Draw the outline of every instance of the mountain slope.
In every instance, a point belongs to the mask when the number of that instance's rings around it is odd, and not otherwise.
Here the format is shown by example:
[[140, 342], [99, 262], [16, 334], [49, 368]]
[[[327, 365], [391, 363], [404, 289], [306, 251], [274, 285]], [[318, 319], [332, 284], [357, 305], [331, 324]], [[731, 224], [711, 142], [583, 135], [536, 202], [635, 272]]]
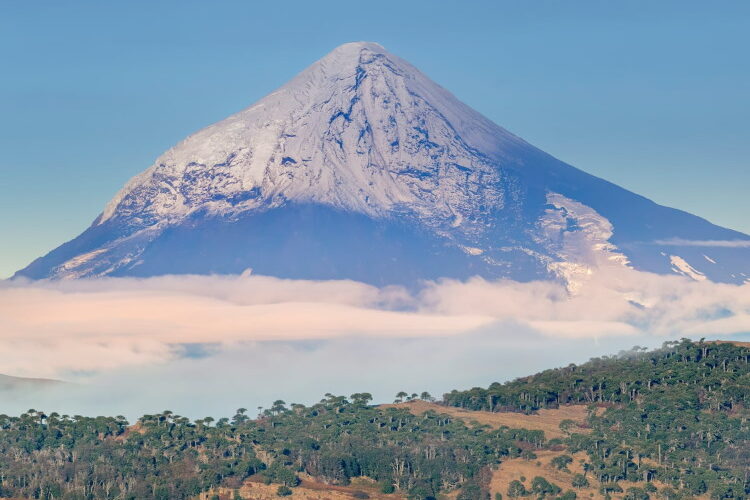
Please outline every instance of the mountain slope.
[[[573, 282], [601, 265], [631, 265], [639, 269], [740, 283], [750, 277], [750, 236], [716, 226], [690, 214], [661, 206], [553, 158], [478, 114], [406, 62], [370, 42], [344, 44], [277, 90], [246, 109], [187, 138], [157, 159], [154, 165], [128, 182], [86, 232], [16, 273], [31, 278], [69, 278], [95, 276], [146, 276], [170, 273], [238, 273], [250, 268], [259, 273], [298, 278], [350, 278], [378, 284], [474, 275], [526, 279], [557, 277]], [[744, 243], [704, 248], [702, 242], [719, 240]]]

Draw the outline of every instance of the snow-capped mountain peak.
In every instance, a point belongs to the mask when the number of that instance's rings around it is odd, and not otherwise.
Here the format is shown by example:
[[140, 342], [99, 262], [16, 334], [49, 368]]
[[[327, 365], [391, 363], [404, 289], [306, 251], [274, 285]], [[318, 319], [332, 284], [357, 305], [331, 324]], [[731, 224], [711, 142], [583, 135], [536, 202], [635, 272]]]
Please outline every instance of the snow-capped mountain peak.
[[449, 276], [510, 277], [528, 279], [553, 276], [570, 282], [582, 279], [603, 262], [665, 272], [691, 268], [698, 275], [727, 281], [747, 270], [749, 260], [736, 257], [747, 250], [723, 248], [713, 264], [690, 248], [667, 248], [656, 241], [744, 239], [748, 236], [719, 228], [686, 213], [663, 207], [556, 160], [469, 108], [406, 61], [367, 41], [342, 45], [251, 106], [186, 138], [159, 157], [152, 166], [128, 182], [86, 232], [18, 273], [32, 277], [67, 277], [205, 272], [241, 272], [248, 267], [262, 273], [294, 277], [359, 279], [377, 283], [401, 282]]
[[[467, 192], [455, 177], [464, 177], [466, 171], [475, 171], [476, 177], [497, 179], [497, 168], [482, 157], [499, 157], [498, 140], [517, 143], [523, 142], [473, 111], [406, 62], [387, 53], [380, 45], [366, 42], [344, 44], [294, 78], [290, 82], [248, 108], [187, 138], [158, 158], [152, 167], [129, 182], [104, 209], [99, 225], [117, 216], [139, 215], [147, 226], [161, 220], [176, 221], [199, 209], [215, 214], [236, 213], [290, 200], [323, 203], [372, 215], [383, 215], [399, 205], [424, 206], [426, 211], [448, 216], [461, 211], [460, 202], [472, 196], [475, 203], [501, 202], [501, 194], [494, 189], [481, 189], [479, 193]], [[480, 188], [494, 184], [484, 182]]]

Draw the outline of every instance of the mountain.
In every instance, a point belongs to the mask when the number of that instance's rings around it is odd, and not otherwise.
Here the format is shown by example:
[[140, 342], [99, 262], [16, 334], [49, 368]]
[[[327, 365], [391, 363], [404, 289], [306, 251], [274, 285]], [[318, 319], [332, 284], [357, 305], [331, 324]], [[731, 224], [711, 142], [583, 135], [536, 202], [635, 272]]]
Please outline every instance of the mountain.
[[354, 279], [376, 284], [405, 283], [441, 277], [508, 277], [521, 280], [556, 278], [573, 284], [600, 266], [627, 266], [659, 273], [677, 273], [700, 279], [741, 283], [750, 278], [750, 236], [717, 226], [685, 212], [664, 207], [558, 160], [483, 117], [409, 64], [374, 43], [359, 42], [342, 45], [256, 104], [185, 139], [158, 158], [152, 166], [129, 181], [83, 234], [36, 260], [15, 275], [36, 279], [108, 276], [149, 276], [174, 273], [240, 273], [247, 270], [281, 277], [315, 279]]

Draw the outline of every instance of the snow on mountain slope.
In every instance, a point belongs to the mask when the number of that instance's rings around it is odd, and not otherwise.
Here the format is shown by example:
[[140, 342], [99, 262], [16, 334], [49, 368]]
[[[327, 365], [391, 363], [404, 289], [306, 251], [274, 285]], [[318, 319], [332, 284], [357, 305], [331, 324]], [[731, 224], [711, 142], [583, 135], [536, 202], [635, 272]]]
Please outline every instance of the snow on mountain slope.
[[111, 275], [150, 275], [170, 273], [239, 273], [250, 267], [260, 273], [289, 277], [357, 279], [378, 284], [475, 275], [529, 279], [555, 277], [575, 284], [602, 265], [627, 265], [662, 273], [676, 272], [723, 281], [740, 281], [736, 276], [750, 272], [750, 249], [725, 247], [711, 250], [719, 265], [706, 260], [699, 246], [663, 244], [673, 240], [750, 240], [747, 235], [720, 228], [690, 214], [663, 207], [557, 160], [481, 116], [406, 62], [373, 43], [361, 42], [342, 45], [256, 104], [185, 139], [158, 158], [152, 166], [126, 184], [87, 231], [16, 274], [33, 278], [69, 278]]
[[[212, 214], [236, 213], [262, 206], [275, 206], [286, 201], [316, 202], [380, 217], [400, 205], [408, 205], [427, 217], [455, 215], [473, 209], [481, 202], [502, 203], [502, 193], [496, 191], [498, 172], [491, 163], [477, 156], [476, 151], [497, 148], [497, 142], [522, 142], [461, 103], [405, 62], [387, 55], [378, 44], [354, 43], [343, 45], [272, 94], [238, 114], [198, 132], [162, 155], [150, 169], [133, 179], [104, 209], [99, 225], [116, 216], [136, 215], [147, 220], [176, 220], [202, 207]], [[465, 181], [468, 176], [476, 183], [474, 190]]]

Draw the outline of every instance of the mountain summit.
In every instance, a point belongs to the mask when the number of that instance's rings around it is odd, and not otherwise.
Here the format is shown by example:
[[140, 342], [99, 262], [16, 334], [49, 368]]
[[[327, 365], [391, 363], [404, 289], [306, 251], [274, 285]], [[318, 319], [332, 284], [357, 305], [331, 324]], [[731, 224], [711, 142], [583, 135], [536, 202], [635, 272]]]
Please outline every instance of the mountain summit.
[[248, 108], [198, 132], [164, 153], [152, 166], [129, 181], [83, 234], [36, 260], [16, 275], [32, 278], [76, 278], [81, 277], [254, 272], [290, 278], [359, 280], [375, 284], [406, 283], [442, 277], [508, 277], [516, 279], [558, 278], [572, 284], [601, 266], [627, 266], [655, 272], [684, 274], [692, 278], [741, 283], [750, 277], [750, 236], [719, 227], [690, 214], [662, 206], [559, 161], [497, 125], [463, 103], [412, 66], [375, 43], [359, 42], [342, 45], [275, 91]]

